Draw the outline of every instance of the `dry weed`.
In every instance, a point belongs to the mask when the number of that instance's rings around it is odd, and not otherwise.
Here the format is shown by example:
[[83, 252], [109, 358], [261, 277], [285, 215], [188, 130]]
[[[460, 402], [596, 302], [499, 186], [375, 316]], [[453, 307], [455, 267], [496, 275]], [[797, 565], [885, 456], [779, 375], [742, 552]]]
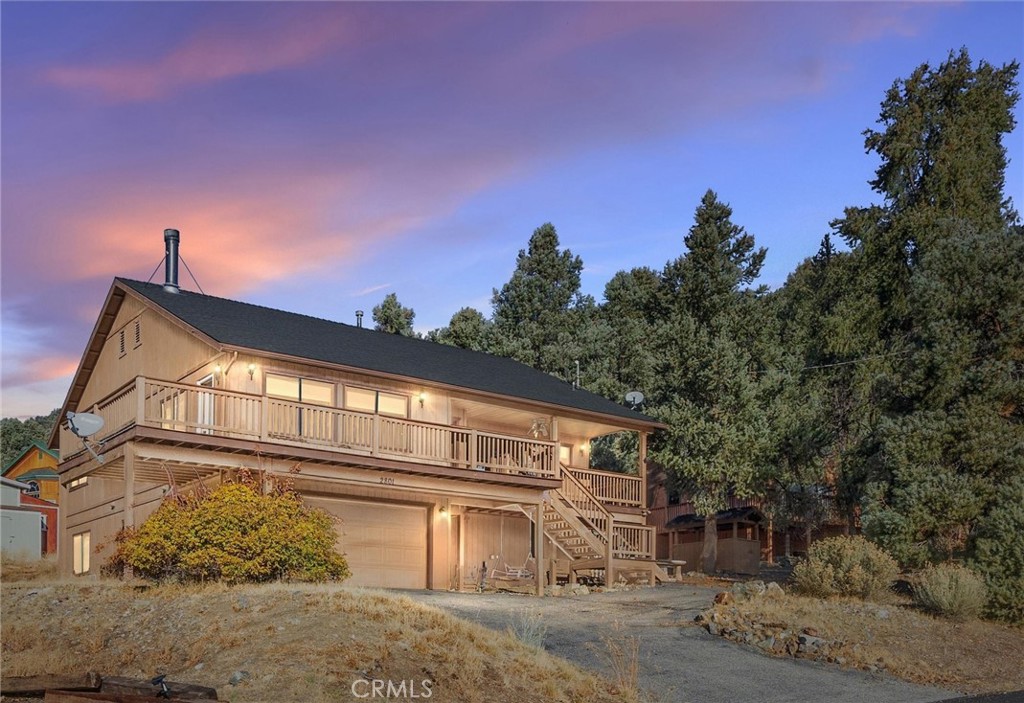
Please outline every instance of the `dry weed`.
[[0, 559], [0, 578], [4, 583], [27, 582], [56, 581], [58, 577], [58, 569], [56, 556], [48, 556], [41, 559], [24, 559], [3, 555]]

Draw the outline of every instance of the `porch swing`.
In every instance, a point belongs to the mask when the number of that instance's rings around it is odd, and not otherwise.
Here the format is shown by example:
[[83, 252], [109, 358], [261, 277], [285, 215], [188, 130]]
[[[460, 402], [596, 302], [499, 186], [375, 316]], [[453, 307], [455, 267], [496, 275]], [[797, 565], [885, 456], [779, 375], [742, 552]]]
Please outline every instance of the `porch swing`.
[[488, 578], [492, 580], [522, 580], [534, 578], [535, 572], [529, 568], [530, 561], [535, 561], [532, 551], [527, 556], [522, 566], [513, 566], [504, 561], [504, 532], [505, 518], [503, 515], [500, 520], [499, 543], [499, 556], [504, 566], [504, 570], [493, 567], [489, 573]]

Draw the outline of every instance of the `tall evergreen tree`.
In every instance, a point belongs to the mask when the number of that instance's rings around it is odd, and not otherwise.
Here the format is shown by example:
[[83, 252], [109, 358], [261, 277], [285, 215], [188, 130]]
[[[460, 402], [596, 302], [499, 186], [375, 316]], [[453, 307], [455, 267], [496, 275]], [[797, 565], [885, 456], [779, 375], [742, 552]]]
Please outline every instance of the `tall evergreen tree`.
[[555, 227], [549, 223], [535, 229], [526, 250], [520, 250], [512, 277], [501, 289], [494, 291], [491, 348], [493, 353], [514, 359], [567, 380], [574, 379], [576, 359], [586, 369], [594, 355], [594, 327], [597, 323], [597, 311], [594, 299], [581, 293], [580, 280], [583, 264], [582, 259], [568, 250], [561, 250]]
[[412, 327], [415, 316], [413, 309], [402, 306], [395, 293], [388, 293], [380, 304], [374, 307], [372, 311], [372, 317], [375, 323], [375, 330], [405, 336], [417, 336]]
[[863, 479], [865, 530], [908, 564], [964, 556], [979, 523], [993, 507], [998, 485], [1024, 472], [1022, 445], [1021, 291], [1024, 287], [1020, 230], [1012, 203], [1003, 192], [1006, 153], [1001, 138], [1015, 126], [1012, 110], [1018, 101], [1016, 62], [996, 69], [983, 61], [974, 69], [965, 50], [935, 68], [923, 64], [908, 79], [896, 82], [881, 106], [881, 131], [866, 131], [866, 147], [883, 159], [872, 185], [885, 198], [882, 206], [849, 210], [837, 228], [851, 246], [855, 277], [836, 313], [847, 329], [845, 352], [854, 361], [851, 384], [861, 436], [844, 470]]
[[448, 326], [428, 332], [427, 339], [440, 343], [476, 351], [485, 351], [489, 348], [490, 324], [479, 311], [470, 307], [464, 307], [453, 315]]
[[767, 324], [761, 311], [763, 292], [744, 288], [757, 279], [766, 251], [755, 247], [754, 238], [731, 221], [732, 210], [709, 189], [696, 211], [695, 221], [684, 241], [688, 252], [665, 267], [662, 277], [669, 301], [668, 321], [658, 329], [657, 351], [662, 361], [659, 386], [654, 394], [652, 412], [670, 426], [657, 441], [651, 456], [674, 475], [678, 485], [690, 492], [697, 512], [705, 516], [705, 535], [701, 564], [706, 573], [714, 571], [717, 557], [717, 511], [726, 508], [728, 496], [754, 494], [763, 479], [770, 439], [762, 374]]

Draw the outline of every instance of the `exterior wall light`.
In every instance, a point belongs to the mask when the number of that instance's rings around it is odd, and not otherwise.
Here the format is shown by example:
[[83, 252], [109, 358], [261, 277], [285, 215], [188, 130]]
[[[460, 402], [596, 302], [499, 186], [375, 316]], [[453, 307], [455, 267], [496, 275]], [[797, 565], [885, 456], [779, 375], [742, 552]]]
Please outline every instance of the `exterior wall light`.
[[420, 407], [423, 408], [427, 395], [425, 392], [421, 391], [418, 395], [418, 399]]
[[256, 369], [256, 365], [254, 363], [250, 363], [247, 368], [248, 374], [251, 380], [255, 379], [254, 378], [254, 374]]

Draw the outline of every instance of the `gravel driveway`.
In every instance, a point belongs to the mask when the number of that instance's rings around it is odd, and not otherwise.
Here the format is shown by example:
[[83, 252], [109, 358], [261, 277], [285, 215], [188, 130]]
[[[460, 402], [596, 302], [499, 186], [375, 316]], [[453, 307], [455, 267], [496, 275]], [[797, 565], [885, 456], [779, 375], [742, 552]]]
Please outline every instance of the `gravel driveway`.
[[711, 635], [691, 622], [696, 614], [708, 607], [717, 589], [683, 584], [667, 584], [655, 588], [574, 596], [541, 598], [509, 594], [475, 594], [428, 591], [402, 593], [412, 598], [497, 630], [503, 630], [526, 612], [540, 614], [547, 627], [545, 649], [592, 670], [609, 673], [602, 656], [602, 635], [637, 635], [640, 639], [640, 685], [662, 703], [734, 703], [741, 700], [759, 703], [807, 702], [854, 703], [920, 702], [945, 700], [957, 694], [946, 690], [912, 685], [884, 675], [842, 670], [835, 666], [801, 660], [773, 658]]

